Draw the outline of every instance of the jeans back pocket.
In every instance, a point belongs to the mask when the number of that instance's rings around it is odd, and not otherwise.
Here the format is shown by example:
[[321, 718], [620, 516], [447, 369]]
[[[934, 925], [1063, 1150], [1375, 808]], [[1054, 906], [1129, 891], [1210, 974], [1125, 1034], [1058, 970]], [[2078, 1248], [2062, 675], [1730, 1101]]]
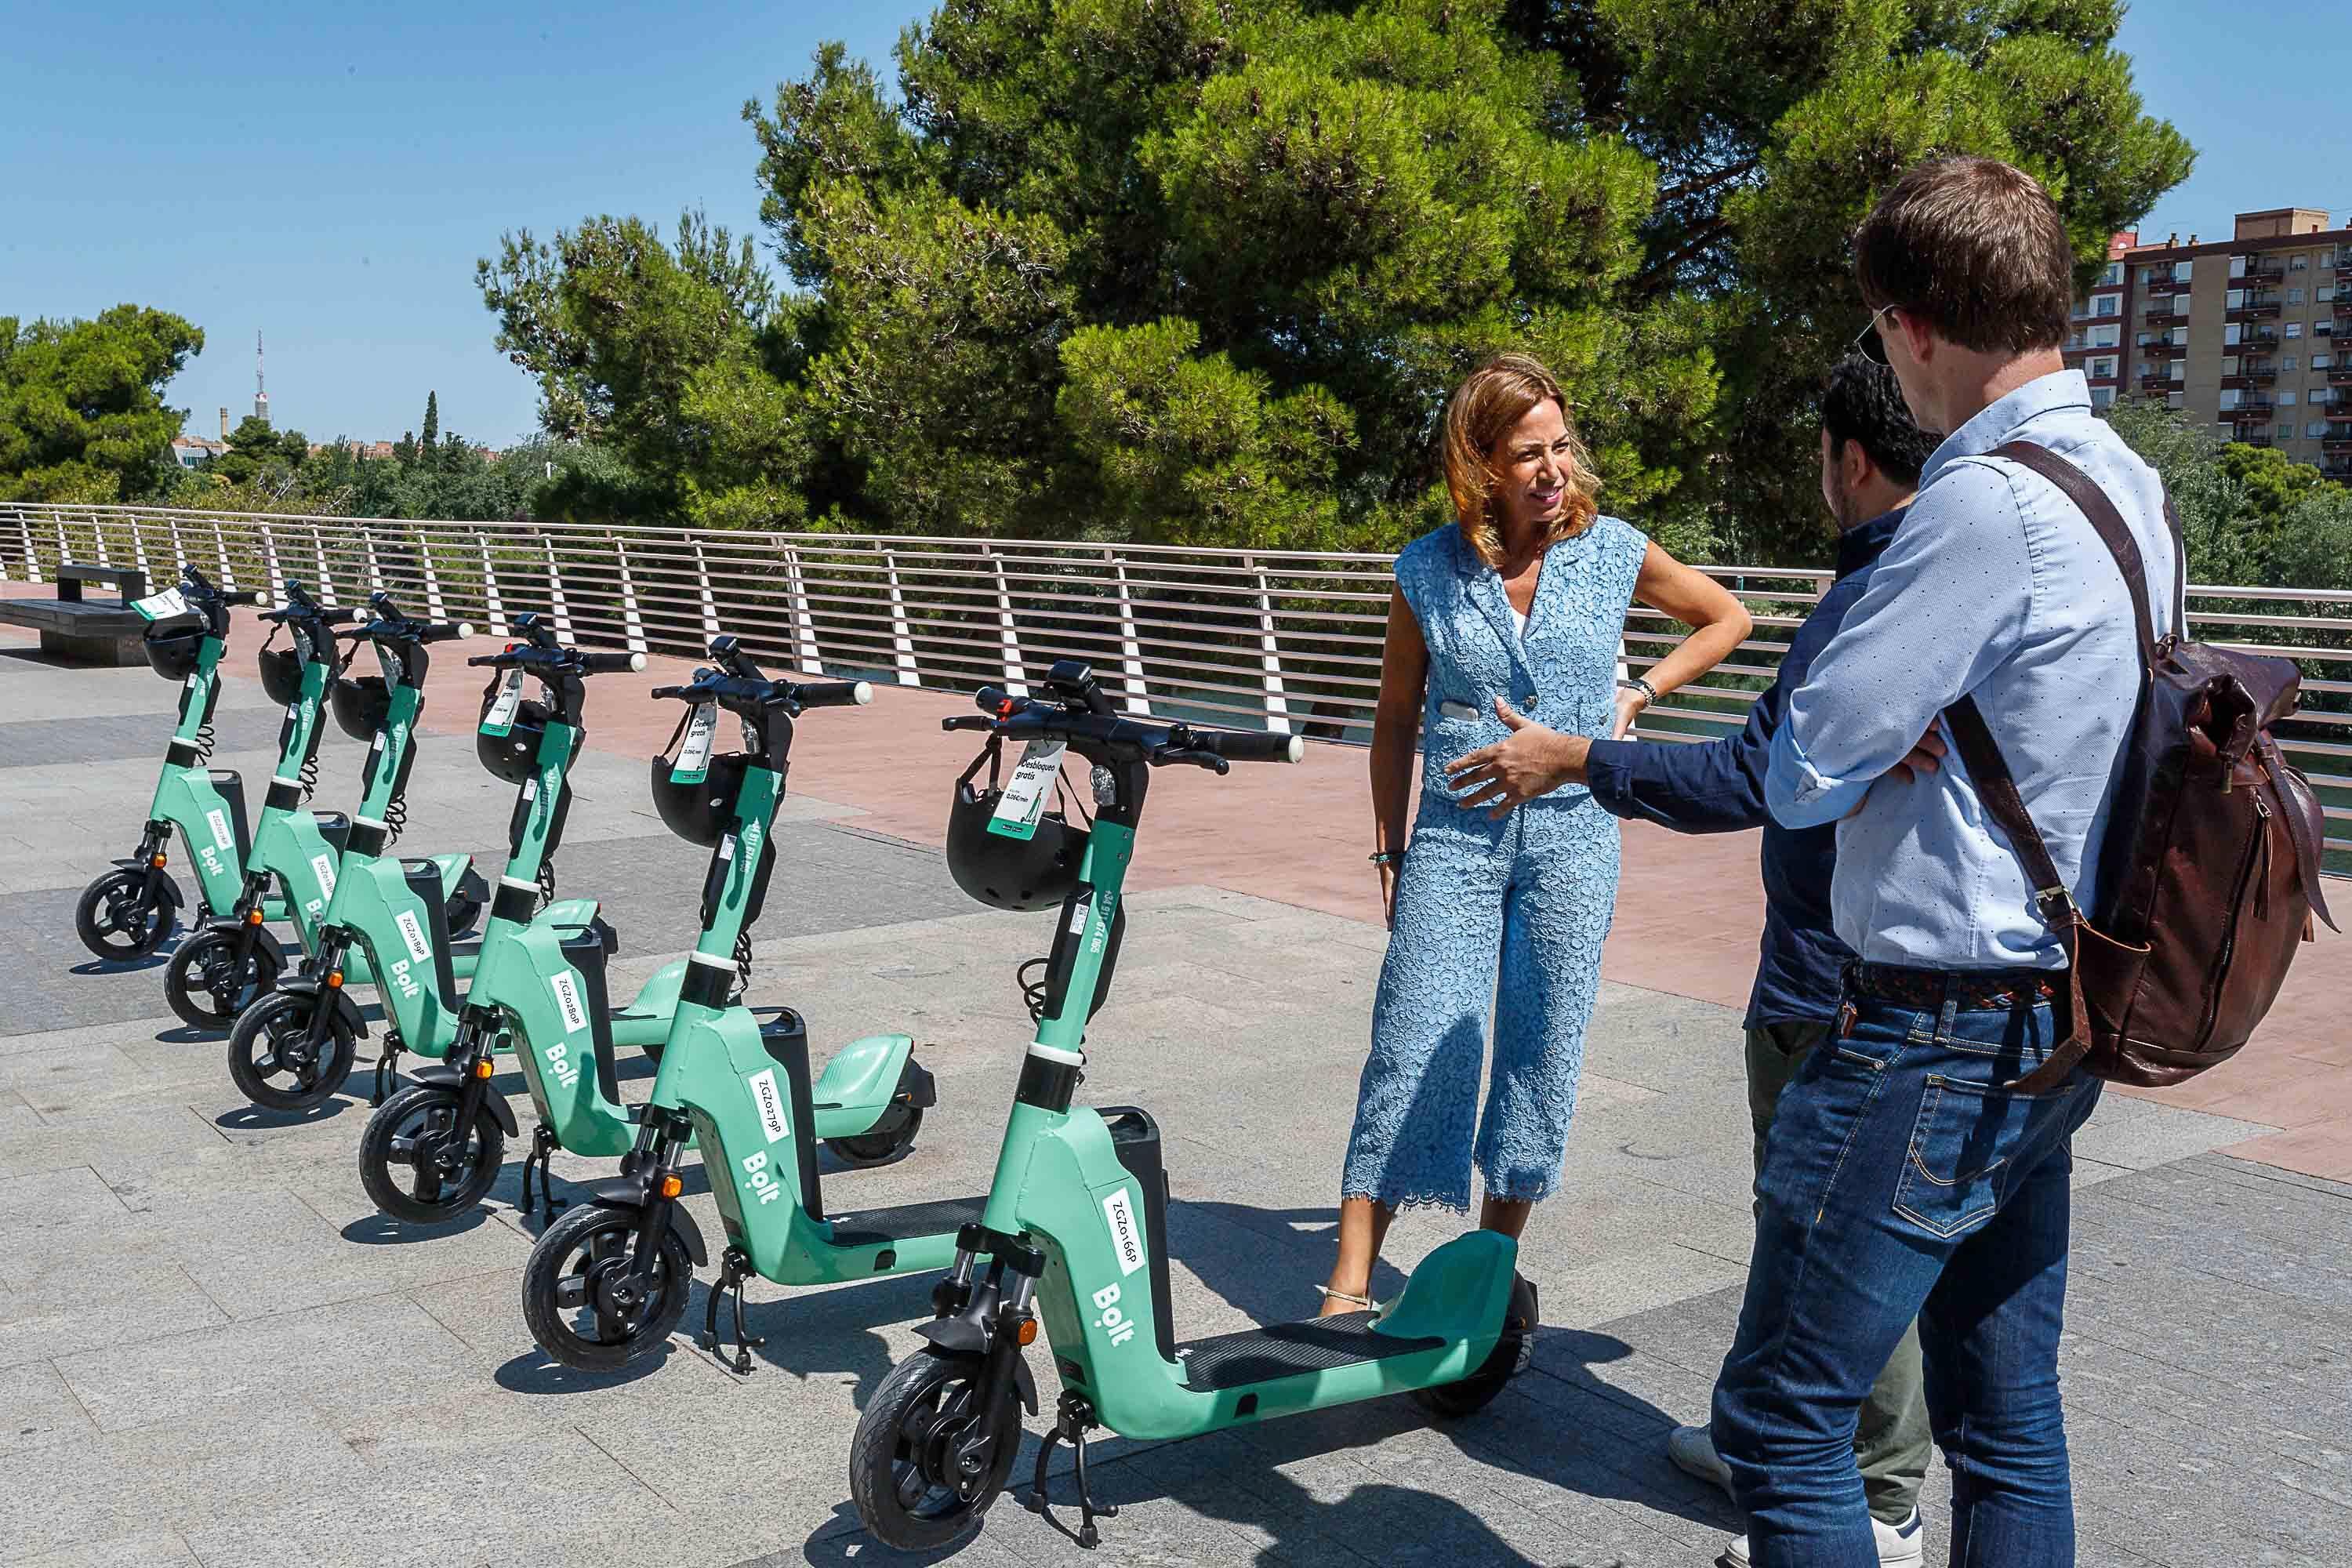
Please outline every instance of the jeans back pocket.
[[1921, 1101], [1893, 1205], [1895, 1212], [1940, 1239], [1952, 1239], [1981, 1225], [1997, 1211], [2015, 1161], [2043, 1153], [2036, 1134], [2074, 1093], [2073, 1084], [2045, 1095], [2022, 1095], [1983, 1084], [1932, 1074], [1925, 1078]]

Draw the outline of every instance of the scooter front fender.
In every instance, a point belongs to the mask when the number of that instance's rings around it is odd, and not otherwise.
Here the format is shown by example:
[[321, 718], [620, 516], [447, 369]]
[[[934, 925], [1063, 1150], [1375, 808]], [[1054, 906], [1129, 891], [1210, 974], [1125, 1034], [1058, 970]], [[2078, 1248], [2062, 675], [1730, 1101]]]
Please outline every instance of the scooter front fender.
[[[632, 1178], [610, 1178], [590, 1185], [588, 1201], [598, 1207], [640, 1212], [646, 1205], [646, 1188]], [[698, 1226], [690, 1211], [675, 1202], [670, 1208], [670, 1223], [678, 1232], [693, 1262], [698, 1267], [709, 1266], [708, 1248]]]
[[[415, 1068], [405, 1075], [415, 1084], [443, 1089], [454, 1094], [462, 1094], [466, 1076], [461, 1068], [443, 1063]], [[491, 1090], [485, 1093], [484, 1101], [507, 1136], [512, 1138], [519, 1137], [519, 1126], [511, 1108], [505, 1096]]]
[[908, 1034], [871, 1036], [845, 1045], [830, 1058], [811, 1089], [816, 1134], [820, 1139], [859, 1135], [869, 1130], [896, 1095], [913, 1042]]
[[[990, 1352], [992, 1334], [983, 1326], [961, 1316], [940, 1319], [918, 1326], [915, 1332], [945, 1352], [984, 1358]], [[1039, 1411], [1038, 1397], [1033, 1372], [1016, 1347], [1012, 1350], [1013, 1379], [1025, 1410], [1034, 1416]]]
[[316, 998], [323, 992], [331, 991], [332, 1004], [338, 1015], [358, 1037], [364, 1037], [367, 1032], [363, 1016], [346, 987], [325, 987], [320, 980], [299, 976], [280, 983], [276, 989], [279, 994], [305, 995]]
[[148, 862], [135, 858], [117, 858], [111, 864], [122, 868], [142, 870], [149, 872], [148, 885], [159, 904], [176, 911], [184, 908], [184, 899], [175, 880], [169, 873], [152, 866]]

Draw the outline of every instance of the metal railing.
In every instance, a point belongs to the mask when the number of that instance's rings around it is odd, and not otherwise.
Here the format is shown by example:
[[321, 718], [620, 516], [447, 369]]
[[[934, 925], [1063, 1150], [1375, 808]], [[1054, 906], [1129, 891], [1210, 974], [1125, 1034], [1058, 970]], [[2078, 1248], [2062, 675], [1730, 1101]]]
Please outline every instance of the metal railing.
[[[758, 656], [805, 674], [855, 674], [910, 687], [968, 690], [992, 681], [1022, 691], [1057, 658], [1088, 660], [1130, 711], [1267, 729], [1345, 743], [1369, 738], [1393, 562], [1388, 554], [1235, 551], [1127, 544], [264, 515], [0, 502], [0, 577], [50, 581], [62, 562], [142, 567], [154, 583], [190, 561], [226, 585], [282, 593], [291, 578], [332, 602], [385, 589], [413, 613], [502, 628], [525, 609], [551, 613], [566, 639], [694, 658], [720, 630], [740, 635]], [[2200, 584], [2190, 587], [2190, 624], [2200, 639], [2296, 658], [2304, 669], [2304, 709], [2280, 728], [2282, 743], [2326, 801], [2330, 868], [2352, 869], [2352, 593]], [[1756, 630], [1725, 663], [1643, 714], [1640, 735], [1700, 741], [1735, 731], [1831, 574], [1816, 571], [1707, 565], [1751, 610]], [[1682, 634], [1671, 619], [1637, 603], [1627, 616], [1622, 658], [1635, 672], [1661, 659]]]

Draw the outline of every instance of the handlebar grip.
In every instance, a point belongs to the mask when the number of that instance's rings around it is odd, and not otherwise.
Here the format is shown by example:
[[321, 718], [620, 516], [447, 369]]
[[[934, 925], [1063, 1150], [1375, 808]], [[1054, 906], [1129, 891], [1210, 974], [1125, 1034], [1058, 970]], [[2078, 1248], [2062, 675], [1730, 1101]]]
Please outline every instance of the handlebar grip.
[[872, 701], [873, 690], [869, 681], [851, 682], [819, 682], [799, 685], [794, 689], [795, 698], [803, 708], [868, 705]]
[[684, 698], [689, 694], [691, 688], [686, 685], [655, 687], [649, 694], [654, 700], [662, 700]]
[[1280, 762], [1295, 763], [1302, 760], [1305, 749], [1303, 738], [1295, 734], [1286, 735], [1267, 731], [1241, 731], [1220, 730], [1196, 730], [1190, 731], [1190, 746], [1233, 762]]
[[453, 623], [427, 623], [424, 627], [419, 641], [428, 643], [448, 640], [470, 638], [475, 633], [470, 622]]
[[221, 595], [223, 602], [226, 605], [234, 606], [259, 606], [267, 602], [267, 595], [259, 591], [233, 591]]
[[588, 673], [640, 673], [646, 668], [646, 656], [639, 652], [590, 651], [583, 655], [583, 668]]
[[979, 730], [993, 730], [996, 721], [992, 717], [977, 715], [948, 716], [941, 721], [943, 731]]
[[357, 622], [361, 616], [355, 607], [337, 605], [322, 607], [319, 618], [325, 624], [331, 626], [350, 625]]

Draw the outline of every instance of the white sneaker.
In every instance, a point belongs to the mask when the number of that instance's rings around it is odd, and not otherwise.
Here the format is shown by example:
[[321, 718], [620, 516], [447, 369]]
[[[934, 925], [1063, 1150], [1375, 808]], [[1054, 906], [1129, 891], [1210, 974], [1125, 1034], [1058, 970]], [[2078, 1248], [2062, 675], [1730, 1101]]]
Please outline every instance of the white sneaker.
[[[1923, 1562], [1924, 1531], [1920, 1516], [1916, 1510], [1902, 1526], [1891, 1526], [1873, 1517], [1872, 1525], [1881, 1568], [1920, 1568]], [[1717, 1561], [1717, 1568], [1749, 1568], [1751, 1561], [1745, 1535], [1731, 1540]]]
[[1728, 1498], [1732, 1495], [1732, 1483], [1728, 1468], [1717, 1453], [1707, 1428], [1701, 1426], [1676, 1426], [1670, 1434], [1666, 1446], [1667, 1456], [1676, 1467], [1691, 1476], [1721, 1488]]

